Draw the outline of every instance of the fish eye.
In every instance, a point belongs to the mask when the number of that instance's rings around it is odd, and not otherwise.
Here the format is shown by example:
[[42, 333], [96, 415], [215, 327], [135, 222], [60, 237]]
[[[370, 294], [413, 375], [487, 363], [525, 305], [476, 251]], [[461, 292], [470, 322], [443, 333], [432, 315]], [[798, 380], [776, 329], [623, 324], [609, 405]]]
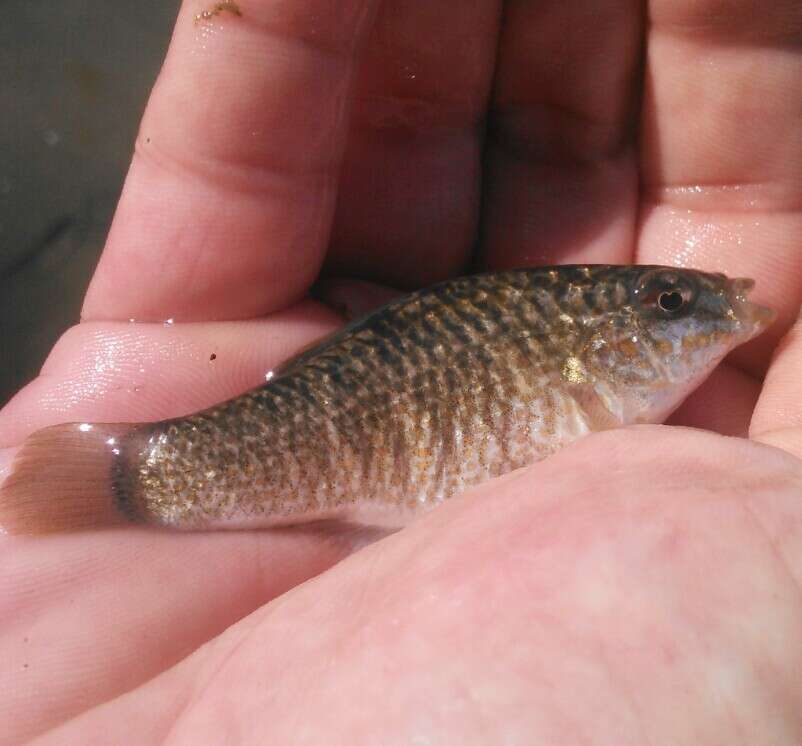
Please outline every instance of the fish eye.
[[696, 295], [695, 282], [675, 272], [658, 271], [660, 272], [650, 272], [643, 277], [634, 292], [634, 297], [642, 309], [666, 318], [678, 317], [686, 312], [693, 304]]
[[686, 301], [681, 291], [676, 289], [661, 292], [657, 298], [657, 304], [660, 309], [669, 313], [674, 313], [680, 310], [684, 305]]

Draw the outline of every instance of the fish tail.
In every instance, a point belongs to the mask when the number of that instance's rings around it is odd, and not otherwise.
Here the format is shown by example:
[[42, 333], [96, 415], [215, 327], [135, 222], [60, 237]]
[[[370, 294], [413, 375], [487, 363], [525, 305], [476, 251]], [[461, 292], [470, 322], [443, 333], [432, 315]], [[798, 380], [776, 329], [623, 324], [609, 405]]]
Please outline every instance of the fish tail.
[[28, 437], [14, 459], [11, 472], [0, 488], [0, 530], [13, 534], [41, 534], [73, 531], [122, 525], [132, 522], [132, 518], [119, 509], [115, 497], [114, 482], [115, 460], [121, 451], [116, 446], [138, 425], [132, 424], [61, 424], [38, 431]]

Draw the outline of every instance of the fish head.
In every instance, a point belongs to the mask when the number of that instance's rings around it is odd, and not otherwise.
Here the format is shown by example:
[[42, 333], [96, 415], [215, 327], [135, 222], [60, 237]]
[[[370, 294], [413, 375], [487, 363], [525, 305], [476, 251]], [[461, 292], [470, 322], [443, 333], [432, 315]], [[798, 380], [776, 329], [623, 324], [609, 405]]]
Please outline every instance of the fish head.
[[687, 395], [701, 384], [724, 357], [734, 348], [759, 334], [771, 324], [775, 317], [775, 311], [750, 301], [747, 296], [756, 283], [746, 278], [731, 279], [723, 274], [664, 267], [633, 268], [628, 277], [620, 306], [612, 309], [595, 323], [585, 350], [588, 367], [610, 406], [614, 406], [623, 425], [632, 422], [660, 422], [678, 406]]

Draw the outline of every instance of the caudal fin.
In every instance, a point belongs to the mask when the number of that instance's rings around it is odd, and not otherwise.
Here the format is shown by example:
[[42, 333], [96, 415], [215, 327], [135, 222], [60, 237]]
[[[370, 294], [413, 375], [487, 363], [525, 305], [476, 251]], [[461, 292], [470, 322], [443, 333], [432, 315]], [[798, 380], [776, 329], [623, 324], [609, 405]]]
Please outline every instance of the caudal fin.
[[50, 427], [34, 433], [26, 440], [14, 460], [10, 474], [0, 488], [0, 530], [13, 534], [37, 534], [74, 531], [125, 524], [129, 520], [116, 508], [113, 487], [113, 462], [118, 453], [120, 441], [135, 425], [119, 424], [108, 425], [67, 424]]

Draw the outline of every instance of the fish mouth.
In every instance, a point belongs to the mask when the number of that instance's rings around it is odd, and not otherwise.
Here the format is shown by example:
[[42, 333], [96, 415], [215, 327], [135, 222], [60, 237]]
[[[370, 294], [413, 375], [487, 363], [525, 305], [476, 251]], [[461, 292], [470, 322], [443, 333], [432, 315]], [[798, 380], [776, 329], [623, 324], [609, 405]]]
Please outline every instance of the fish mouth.
[[735, 314], [744, 327], [746, 338], [750, 339], [759, 334], [772, 324], [777, 315], [773, 309], [754, 303], [748, 299], [748, 295], [755, 286], [755, 281], [750, 278], [736, 278], [727, 281], [726, 291], [728, 299]]

